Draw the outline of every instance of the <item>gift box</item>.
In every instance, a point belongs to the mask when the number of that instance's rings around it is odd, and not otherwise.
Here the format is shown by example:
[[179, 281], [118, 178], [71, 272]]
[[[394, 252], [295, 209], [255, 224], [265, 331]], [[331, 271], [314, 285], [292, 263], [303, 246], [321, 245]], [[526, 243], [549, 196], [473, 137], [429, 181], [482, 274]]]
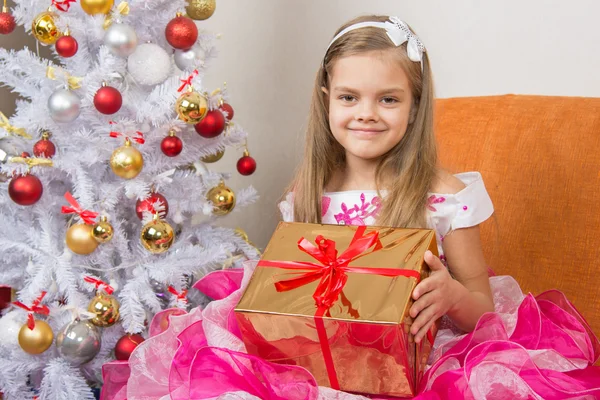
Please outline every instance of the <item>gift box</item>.
[[426, 249], [438, 255], [434, 230], [325, 225], [281, 222], [278, 226], [263, 254], [247, 287], [235, 310], [235, 315], [248, 353], [273, 362], [303, 366], [313, 374], [319, 385], [350, 392], [402, 397], [414, 396], [437, 330], [435, 325], [418, 347], [409, 333], [412, 320], [408, 312], [413, 302], [411, 297], [413, 288], [430, 273], [423, 259]]

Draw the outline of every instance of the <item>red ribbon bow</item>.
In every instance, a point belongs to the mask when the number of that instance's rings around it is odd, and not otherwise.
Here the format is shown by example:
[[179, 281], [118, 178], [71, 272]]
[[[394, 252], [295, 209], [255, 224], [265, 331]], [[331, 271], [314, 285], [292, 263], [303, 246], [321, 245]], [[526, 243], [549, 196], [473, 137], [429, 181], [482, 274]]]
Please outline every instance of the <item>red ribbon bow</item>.
[[64, 196], [69, 203], [73, 207], [62, 206], [61, 212], [64, 214], [69, 214], [74, 213], [78, 214], [85, 223], [90, 225], [95, 223], [95, 220], [98, 215], [99, 214], [88, 210], [83, 210], [79, 204], [71, 194], [70, 192], [66, 192]]
[[276, 290], [280, 292], [295, 289], [320, 279], [319, 283], [313, 295], [317, 306], [322, 311], [318, 314], [323, 315], [337, 300], [348, 279], [347, 272], [394, 277], [402, 276], [420, 279], [420, 273], [414, 270], [382, 268], [352, 267], [348, 265], [358, 258], [367, 254], [367, 250], [375, 245], [371, 252], [379, 251], [382, 247], [378, 237], [378, 232], [374, 231], [365, 235], [366, 227], [361, 225], [357, 230], [348, 248], [338, 257], [335, 242], [320, 235], [316, 237], [316, 246], [303, 237], [298, 242], [299, 249], [315, 258], [320, 264], [309, 262], [261, 260], [258, 265], [264, 267], [273, 267], [285, 269], [309, 271], [301, 273], [298, 277], [280, 281], [275, 283]]
[[75, 0], [62, 0], [60, 1], [56, 0], [52, 0], [52, 5], [56, 7], [59, 10], [65, 12], [69, 10], [71, 5], [70, 3], [73, 3], [77, 1]]
[[85, 283], [86, 282], [95, 284], [96, 291], [97, 290], [101, 287], [106, 293], [110, 295], [114, 292], [114, 288], [101, 280], [88, 276], [84, 277], [84, 279]]
[[183, 83], [178, 90], [178, 92], [180, 92], [184, 90], [186, 86], [190, 85], [191, 87], [193, 78], [197, 76], [198, 74], [198, 70], [194, 70], [192, 74], [186, 79], [181, 79], [179, 80]]
[[176, 290], [173, 286], [169, 286], [168, 289], [169, 292], [173, 294], [177, 297], [177, 301], [180, 301], [187, 304], [188, 300], [187, 301], [187, 296], [188, 290], [186, 289], [181, 292], [181, 293]]
[[[128, 136], [116, 131], [111, 131], [109, 135], [109, 136], [113, 138], [117, 138], [121, 136], [125, 137], [127, 139], [132, 140], [140, 144], [144, 144], [145, 142], [144, 136], [142, 132], [138, 131], [136, 131], [136, 136], [134, 137]], [[112, 125], [117, 124], [114, 121], [111, 121], [108, 123]]]
[[[414, 270], [383, 268], [351, 267], [349, 264], [364, 255], [380, 250], [382, 247], [377, 230], [366, 234], [366, 226], [359, 226], [348, 248], [338, 257], [335, 241], [327, 239], [320, 235], [316, 237], [316, 246], [303, 237], [298, 242], [299, 249], [315, 258], [320, 264], [309, 262], [260, 260], [258, 264], [259, 267], [272, 267], [293, 270], [300, 270], [308, 272], [296, 272], [299, 276], [291, 279], [279, 281], [275, 283], [276, 290], [280, 292], [292, 290], [320, 279], [320, 281], [313, 295], [317, 308], [315, 315], [315, 323], [330, 383], [332, 388], [340, 390], [327, 335], [322, 317], [329, 313], [329, 309], [334, 305], [340, 295], [344, 298], [342, 291], [348, 279], [347, 272], [393, 277], [403, 276], [420, 280], [420, 272]], [[367, 252], [372, 246], [373, 250]]]
[[43, 291], [38, 298], [34, 300], [31, 307], [26, 306], [26, 305], [19, 301], [13, 302], [13, 305], [17, 306], [28, 311], [28, 326], [31, 331], [35, 328], [35, 321], [33, 315], [35, 313], [45, 315], [49, 315], [50, 309], [45, 305], [40, 305], [40, 304], [47, 292]]

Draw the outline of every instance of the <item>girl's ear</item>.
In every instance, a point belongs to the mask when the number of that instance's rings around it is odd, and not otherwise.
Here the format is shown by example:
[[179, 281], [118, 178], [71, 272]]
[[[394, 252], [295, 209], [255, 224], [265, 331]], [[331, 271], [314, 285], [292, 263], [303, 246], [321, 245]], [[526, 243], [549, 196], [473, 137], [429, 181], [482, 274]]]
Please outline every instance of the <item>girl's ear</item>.
[[329, 90], [326, 87], [322, 86], [321, 89], [321, 90], [328, 98], [329, 94]]

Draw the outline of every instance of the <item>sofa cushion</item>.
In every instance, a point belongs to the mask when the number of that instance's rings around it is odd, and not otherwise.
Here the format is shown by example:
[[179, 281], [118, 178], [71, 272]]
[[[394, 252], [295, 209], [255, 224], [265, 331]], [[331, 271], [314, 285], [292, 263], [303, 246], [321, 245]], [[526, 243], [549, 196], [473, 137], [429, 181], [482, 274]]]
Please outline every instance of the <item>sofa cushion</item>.
[[545, 290], [556, 288], [564, 292], [588, 321], [597, 334], [600, 330], [600, 98], [586, 98], [506, 95], [501, 96], [441, 99], [436, 102], [436, 130], [442, 166], [453, 172], [480, 170], [495, 207], [495, 216], [482, 225], [482, 239], [488, 263], [497, 274], [509, 274], [516, 278], [525, 292], [539, 293]]

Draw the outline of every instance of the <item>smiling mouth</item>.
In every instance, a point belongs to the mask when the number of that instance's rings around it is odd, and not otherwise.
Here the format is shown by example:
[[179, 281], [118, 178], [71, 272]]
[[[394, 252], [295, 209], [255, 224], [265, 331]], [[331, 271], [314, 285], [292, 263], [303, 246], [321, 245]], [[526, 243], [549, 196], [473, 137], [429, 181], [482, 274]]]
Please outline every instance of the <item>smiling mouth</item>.
[[361, 135], [370, 136], [371, 136], [379, 134], [385, 132], [385, 130], [369, 129], [348, 129], [353, 133]]

